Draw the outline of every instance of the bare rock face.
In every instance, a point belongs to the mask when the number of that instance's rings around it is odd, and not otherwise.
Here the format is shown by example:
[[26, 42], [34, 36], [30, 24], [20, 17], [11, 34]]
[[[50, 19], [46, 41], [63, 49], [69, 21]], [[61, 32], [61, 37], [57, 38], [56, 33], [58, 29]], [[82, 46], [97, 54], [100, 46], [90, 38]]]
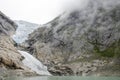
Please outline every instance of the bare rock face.
[[[29, 36], [29, 40], [26, 41], [26, 45], [30, 45], [29, 46], [25, 48], [27, 49], [34, 55], [43, 62], [47, 65], [51, 64], [52, 61], [56, 61], [54, 62], [65, 64], [65, 63], [76, 62], [76, 61], [83, 62], [86, 58], [88, 62], [89, 61], [96, 59], [101, 59], [101, 57], [112, 58], [110, 62], [115, 58], [115, 59], [113, 63], [119, 63], [120, 59], [120, 33], [120, 1], [118, 0], [88, 0], [88, 4], [83, 8], [78, 10], [75, 10], [71, 12], [66, 12], [58, 17], [52, 21], [43, 26], [43, 27], [36, 30]], [[116, 3], [113, 2], [116, 1]]]
[[[1, 12], [0, 13], [0, 75], [4, 76], [6, 75], [15, 75], [15, 74], [17, 75], [18, 73], [22, 73], [22, 74], [26, 73], [30, 74], [31, 73], [35, 73], [33, 72], [29, 69], [24, 66], [22, 62], [22, 61], [24, 58], [24, 57], [20, 55], [20, 54], [14, 46], [14, 42], [11, 37], [15, 32], [15, 31], [17, 27], [17, 25], [10, 19]], [[13, 71], [15, 73], [13, 74], [12, 73]]]
[[2, 34], [9, 35], [9, 36], [14, 34], [16, 29], [17, 29], [17, 25], [5, 15], [0, 11], [0, 36]]
[[21, 62], [23, 58], [17, 51], [17, 50], [14, 46], [11, 38], [7, 36], [0, 36], [0, 64], [5, 66], [9, 68], [13, 68], [17, 69], [22, 68], [21, 65], [22, 65]]
[[20, 68], [21, 63], [19, 62], [22, 60], [22, 56], [18, 53], [16, 48], [14, 47], [12, 39], [11, 40], [10, 36], [13, 35], [13, 32], [14, 34], [17, 27], [17, 25], [11, 20], [7, 17], [1, 12], [0, 13], [0, 65], [2, 65], [3, 67], [3, 65], [10, 68], [17, 68], [15, 69]]

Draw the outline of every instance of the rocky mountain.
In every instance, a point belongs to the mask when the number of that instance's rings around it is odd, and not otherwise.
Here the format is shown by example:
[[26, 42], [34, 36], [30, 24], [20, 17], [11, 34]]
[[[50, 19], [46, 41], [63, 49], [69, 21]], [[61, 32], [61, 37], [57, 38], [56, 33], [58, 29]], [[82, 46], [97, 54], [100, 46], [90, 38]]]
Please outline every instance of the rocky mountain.
[[0, 13], [0, 35], [4, 35], [2, 34], [7, 35], [9, 35], [10, 36], [14, 34], [16, 30], [17, 26], [13, 21], [12, 21], [5, 15], [1, 12]]
[[101, 75], [115, 75], [120, 76], [120, 68], [119, 70], [120, 64], [120, 1], [118, 0], [86, 0], [87, 2], [84, 8], [80, 8], [75, 10], [69, 11], [67, 11], [50, 22], [44, 25], [40, 28], [36, 30], [31, 34], [29, 36], [29, 40], [26, 41], [27, 46], [26, 49], [40, 60], [49, 67], [49, 71], [53, 74], [62, 75], [72, 75], [68, 73], [72, 70], [74, 75], [79, 75], [96, 75], [94, 74]]
[[23, 58], [19, 53], [16, 48], [15, 48], [13, 44], [14, 44], [14, 43], [10, 36], [12, 36], [14, 34], [17, 27], [17, 25], [10, 19], [1, 12], [0, 13], [0, 74], [5, 73], [3, 72], [7, 69], [21, 69], [25, 67], [22, 66], [22, 62], [21, 61]]
[[[17, 27], [17, 25], [11, 20], [7, 17], [1, 12], [0, 13], [0, 65], [2, 66], [3, 65], [11, 67], [20, 68], [18, 65], [21, 64], [19, 62], [22, 58], [17, 51], [14, 46], [13, 43], [12, 38], [11, 40], [10, 36], [13, 35], [13, 32], [14, 34]], [[16, 56], [14, 56], [15, 53]], [[15, 61], [17, 62], [14, 62]]]
[[33, 32], [33, 31], [39, 27], [40, 27], [40, 25], [28, 22], [20, 20], [21, 21], [15, 21], [15, 22], [18, 26], [17, 31], [16, 29], [16, 34], [13, 35], [13, 39], [18, 43], [21, 43], [25, 41], [26, 40], [27, 40], [29, 34]]
[[[3, 77], [12, 76], [25, 76], [34, 75], [38, 75], [38, 72], [37, 74], [35, 70], [32, 69], [37, 69], [37, 70], [39, 73], [39, 75], [45, 75], [49, 74], [50, 75], [48, 71], [47, 70], [47, 69], [43, 64], [33, 57], [27, 53], [19, 51], [18, 50], [14, 45], [15, 43], [11, 37], [12, 37], [12, 36], [15, 32], [17, 28], [17, 24], [15, 23], [1, 12], [0, 13], [0, 76], [5, 76]], [[35, 65], [35, 61], [39, 62], [39, 64], [37, 65]], [[29, 61], [30, 62], [32, 63], [29, 63], [29, 66], [26, 66]], [[37, 68], [31, 68], [31, 65], [35, 67]], [[31, 60], [33, 59], [34, 63], [34, 65]], [[27, 59], [31, 58], [30, 59], [30, 60]], [[27, 63], [25, 63], [26, 61]]]

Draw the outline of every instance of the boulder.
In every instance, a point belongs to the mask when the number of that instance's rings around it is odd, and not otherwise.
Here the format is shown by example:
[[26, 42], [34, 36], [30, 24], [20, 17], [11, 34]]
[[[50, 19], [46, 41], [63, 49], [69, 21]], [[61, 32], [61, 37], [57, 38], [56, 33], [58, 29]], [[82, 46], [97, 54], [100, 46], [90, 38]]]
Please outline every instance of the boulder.
[[66, 76], [73, 75], [73, 73], [72, 69], [67, 66], [62, 66], [64, 65], [60, 66], [55, 66], [48, 69], [51, 74], [55, 76], [59, 75], [60, 76]]

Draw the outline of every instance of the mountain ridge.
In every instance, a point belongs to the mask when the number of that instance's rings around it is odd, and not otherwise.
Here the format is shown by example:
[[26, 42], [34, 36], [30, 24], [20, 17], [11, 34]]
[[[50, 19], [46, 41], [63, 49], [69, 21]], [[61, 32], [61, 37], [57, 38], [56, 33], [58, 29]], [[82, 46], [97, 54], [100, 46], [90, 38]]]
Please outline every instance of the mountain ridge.
[[[98, 63], [95, 64], [99, 65], [99, 60], [102, 65], [101, 60], [106, 61], [104, 62], [108, 61], [108, 64], [104, 63], [103, 67], [106, 67], [106, 65], [111, 65], [112, 67], [115, 63], [119, 64], [119, 58], [120, 52], [119, 54], [120, 46], [119, 48], [120, 42], [120, 23], [119, 25], [120, 19], [120, 5], [119, 7], [120, 1], [118, 0], [114, 0], [118, 3], [112, 3], [115, 1], [111, 0], [110, 1], [104, 0], [101, 1], [97, 0], [87, 0], [89, 1], [87, 5], [83, 8], [79, 10], [80, 9], [71, 12], [65, 13], [56, 18], [42, 27], [36, 30], [31, 34], [29, 35], [29, 39], [25, 43], [29, 45], [26, 49], [30, 51], [30, 53], [37, 57], [39, 59], [45, 64], [53, 67], [58, 64], [65, 65], [66, 65], [66, 63], [70, 68], [73, 64], [69, 65], [68, 64], [69, 63], [77, 61], [84, 64], [81, 60], [86, 61], [86, 59], [88, 59], [88, 63], [84, 62], [87, 64], [91, 64], [92, 66], [92, 60], [94, 63], [94, 60], [98, 60]], [[54, 68], [52, 71], [50, 67], [50, 71], [56, 73], [54, 72], [58, 68]], [[80, 75], [84, 74], [83, 70], [81, 74], [77, 74]], [[94, 75], [94, 72], [98, 71], [98, 69], [96, 69], [93, 73]], [[101, 68], [101, 72], [105, 72]], [[87, 76], [88, 75], [90, 74], [85, 72]], [[87, 65], [86, 65], [82, 67], [87, 67]], [[73, 71], [75, 70], [72, 66]], [[109, 62], [113, 62], [113, 64], [112, 64]], [[78, 69], [78, 73], [80, 72]], [[92, 74], [92, 70], [90, 73]], [[107, 75], [111, 75], [113, 74], [109, 74]], [[96, 67], [95, 65], [93, 68]], [[102, 66], [97, 66], [100, 67]], [[77, 73], [76, 71], [75, 74]]]

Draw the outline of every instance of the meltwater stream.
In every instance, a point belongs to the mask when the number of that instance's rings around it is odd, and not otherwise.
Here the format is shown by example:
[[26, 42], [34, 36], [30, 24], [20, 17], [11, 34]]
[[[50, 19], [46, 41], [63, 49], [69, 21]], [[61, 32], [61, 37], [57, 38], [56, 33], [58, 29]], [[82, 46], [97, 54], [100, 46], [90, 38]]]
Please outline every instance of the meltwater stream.
[[29, 68], [34, 71], [38, 74], [43, 75], [52, 75], [47, 71], [47, 67], [45, 66], [38, 60], [34, 57], [28, 53], [27, 52], [18, 50], [23, 57], [24, 55], [25, 59], [23, 60], [23, 64]]

